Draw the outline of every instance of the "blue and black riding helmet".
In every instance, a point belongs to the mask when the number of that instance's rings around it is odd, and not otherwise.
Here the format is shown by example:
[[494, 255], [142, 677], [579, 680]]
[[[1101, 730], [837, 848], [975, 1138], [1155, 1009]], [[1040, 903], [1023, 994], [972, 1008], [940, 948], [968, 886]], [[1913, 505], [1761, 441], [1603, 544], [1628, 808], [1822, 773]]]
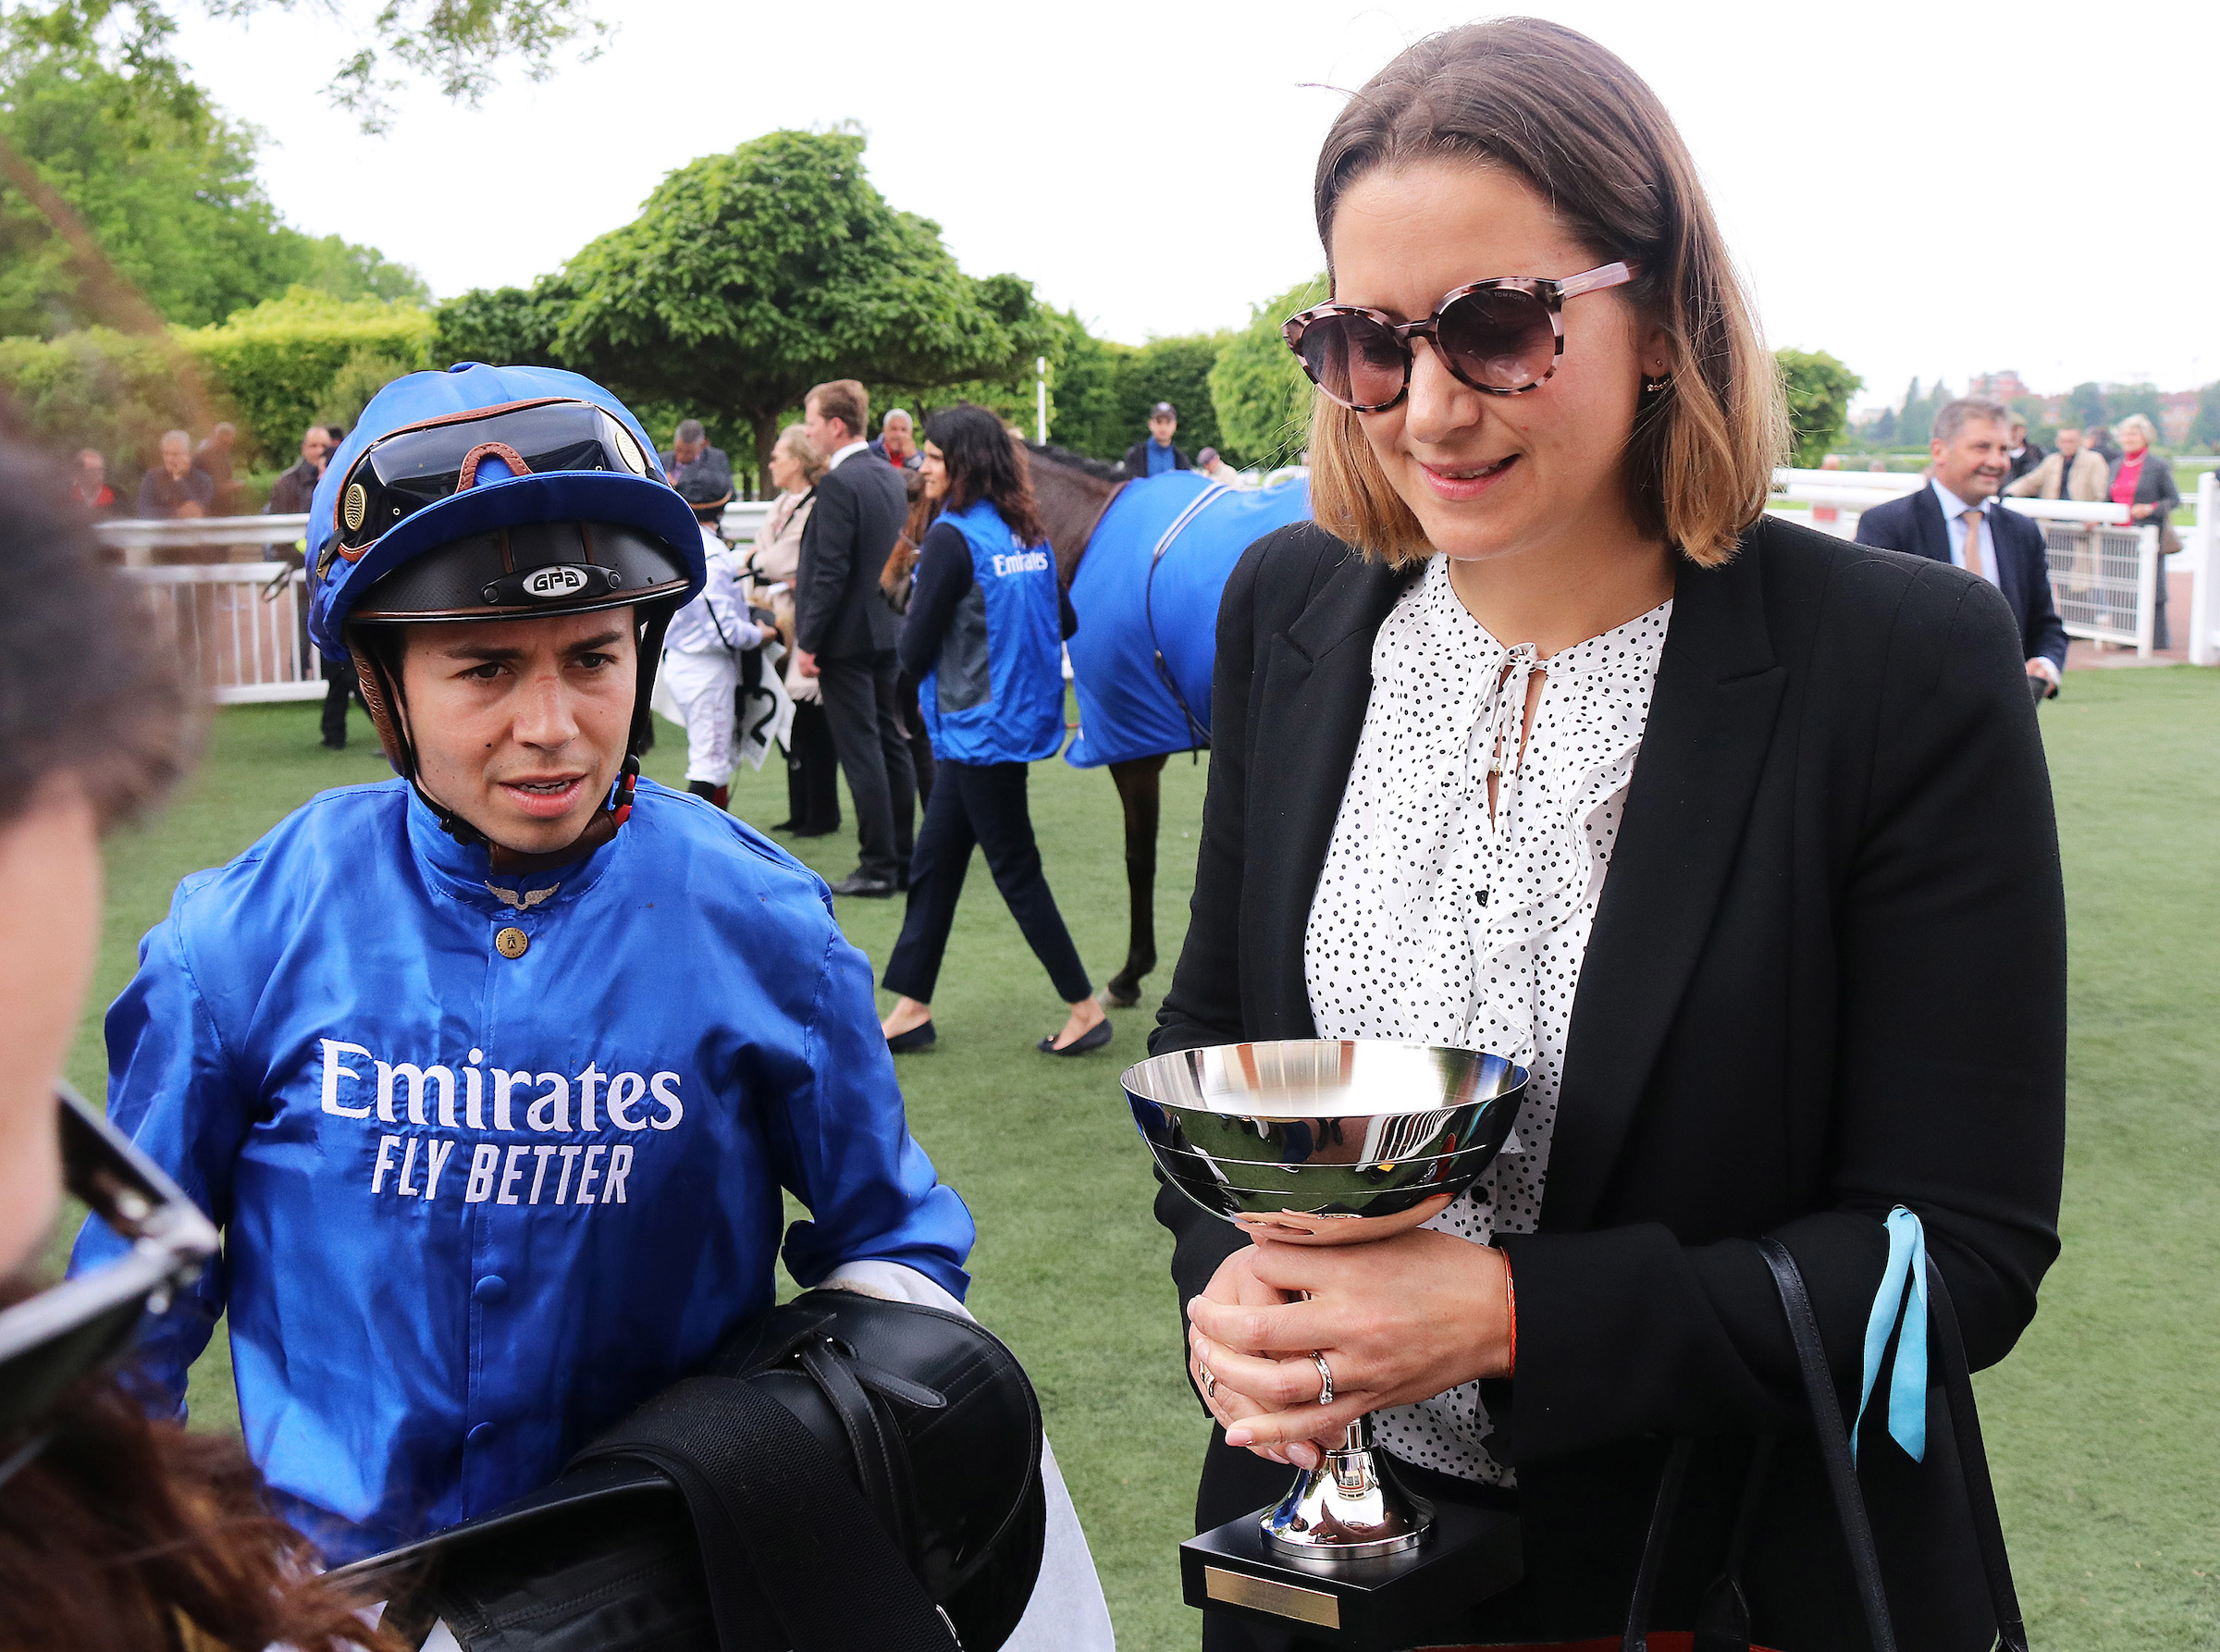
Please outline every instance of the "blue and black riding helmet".
[[[665, 626], [706, 582], [704, 549], [694, 510], [661, 475], [644, 428], [613, 395], [586, 377], [558, 369], [461, 363], [444, 372], [412, 373], [381, 389], [328, 463], [311, 503], [307, 536], [311, 638], [328, 659], [354, 660], [373, 719], [395, 770], [415, 783], [418, 767], [401, 695], [397, 625], [512, 620], [631, 607], [639, 638], [639, 673], [628, 759], [609, 811], [621, 823], [650, 732], [648, 704]], [[446, 831], [466, 844], [487, 842], [475, 828], [426, 795]]]

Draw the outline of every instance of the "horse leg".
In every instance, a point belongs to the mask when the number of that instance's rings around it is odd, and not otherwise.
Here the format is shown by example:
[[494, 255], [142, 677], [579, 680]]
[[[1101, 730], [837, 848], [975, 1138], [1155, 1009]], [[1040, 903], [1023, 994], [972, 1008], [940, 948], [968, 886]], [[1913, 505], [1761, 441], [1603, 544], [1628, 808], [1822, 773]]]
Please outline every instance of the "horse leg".
[[1155, 968], [1156, 958], [1153, 919], [1153, 889], [1160, 813], [1160, 777], [1167, 757], [1159, 755], [1108, 766], [1122, 805], [1130, 917], [1128, 955], [1123, 968], [1105, 984], [1104, 1001], [1113, 1007], [1130, 1007], [1139, 1002], [1141, 979]]

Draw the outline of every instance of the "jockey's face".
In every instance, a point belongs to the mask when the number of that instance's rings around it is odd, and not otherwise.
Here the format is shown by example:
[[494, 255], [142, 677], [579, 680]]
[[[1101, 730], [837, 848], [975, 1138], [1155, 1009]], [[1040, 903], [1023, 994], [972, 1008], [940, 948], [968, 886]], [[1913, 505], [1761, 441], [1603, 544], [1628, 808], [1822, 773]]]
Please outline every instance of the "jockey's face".
[[424, 791], [501, 845], [523, 854], [547, 854], [568, 846], [590, 823], [618, 778], [628, 741], [636, 684], [637, 653], [632, 609], [517, 621], [410, 625], [402, 665], [405, 710]]
[[62, 1067], [92, 968], [99, 931], [102, 868], [92, 808], [77, 784], [57, 779], [35, 793], [30, 807], [0, 830], [0, 912], [6, 912], [5, 945], [0, 945], [0, 1043], [10, 1058], [0, 1069], [0, 1278], [31, 1259], [55, 1212], [61, 1184], [56, 1103], [51, 1079]]
[[[1564, 349], [1553, 377], [1523, 394], [1490, 395], [1473, 389], [1449, 372], [1428, 340], [1416, 340], [1408, 396], [1387, 411], [1356, 416], [1393, 489], [1415, 514], [1433, 545], [1454, 560], [1473, 561], [1624, 542], [1633, 533], [1623, 461], [1645, 374], [1662, 374], [1671, 364], [1661, 330], [1640, 326], [1622, 287], [1576, 296], [1563, 305]], [[1504, 169], [1462, 162], [1428, 162], [1369, 174], [1346, 190], [1333, 218], [1331, 246], [1335, 301], [1379, 310], [1400, 321], [1423, 320], [1455, 288], [1496, 277], [1565, 277], [1596, 266], [1605, 257], [1576, 240], [1537, 193]]]

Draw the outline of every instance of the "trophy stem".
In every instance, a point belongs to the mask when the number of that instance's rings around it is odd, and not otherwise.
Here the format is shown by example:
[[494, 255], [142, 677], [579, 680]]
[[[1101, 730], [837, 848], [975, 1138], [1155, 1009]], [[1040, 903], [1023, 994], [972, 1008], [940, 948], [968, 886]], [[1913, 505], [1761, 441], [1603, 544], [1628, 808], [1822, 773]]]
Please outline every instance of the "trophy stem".
[[1368, 1414], [1350, 1424], [1340, 1447], [1324, 1453], [1318, 1467], [1302, 1472], [1286, 1498], [1260, 1519], [1266, 1545], [1278, 1553], [1324, 1560], [1341, 1560], [1396, 1554], [1416, 1547], [1425, 1537], [1435, 1516], [1430, 1501], [1396, 1483], [1384, 1458], [1375, 1453]]

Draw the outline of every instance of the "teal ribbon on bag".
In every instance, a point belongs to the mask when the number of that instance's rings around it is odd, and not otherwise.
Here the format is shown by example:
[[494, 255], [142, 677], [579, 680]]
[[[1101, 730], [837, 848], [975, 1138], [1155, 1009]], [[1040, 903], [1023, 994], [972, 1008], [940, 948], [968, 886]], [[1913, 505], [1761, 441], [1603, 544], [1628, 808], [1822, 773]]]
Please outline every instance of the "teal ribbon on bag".
[[1850, 1446], [1855, 1461], [1859, 1428], [1877, 1383], [1891, 1334], [1901, 1317], [1903, 1324], [1893, 1369], [1888, 1405], [1888, 1433], [1916, 1462], [1923, 1461], [1926, 1442], [1928, 1297], [1924, 1237], [1920, 1220], [1908, 1209], [1897, 1205], [1887, 1218], [1888, 1252], [1883, 1276], [1869, 1316], [1865, 1338], [1862, 1390], [1856, 1419], [1850, 1431]]

